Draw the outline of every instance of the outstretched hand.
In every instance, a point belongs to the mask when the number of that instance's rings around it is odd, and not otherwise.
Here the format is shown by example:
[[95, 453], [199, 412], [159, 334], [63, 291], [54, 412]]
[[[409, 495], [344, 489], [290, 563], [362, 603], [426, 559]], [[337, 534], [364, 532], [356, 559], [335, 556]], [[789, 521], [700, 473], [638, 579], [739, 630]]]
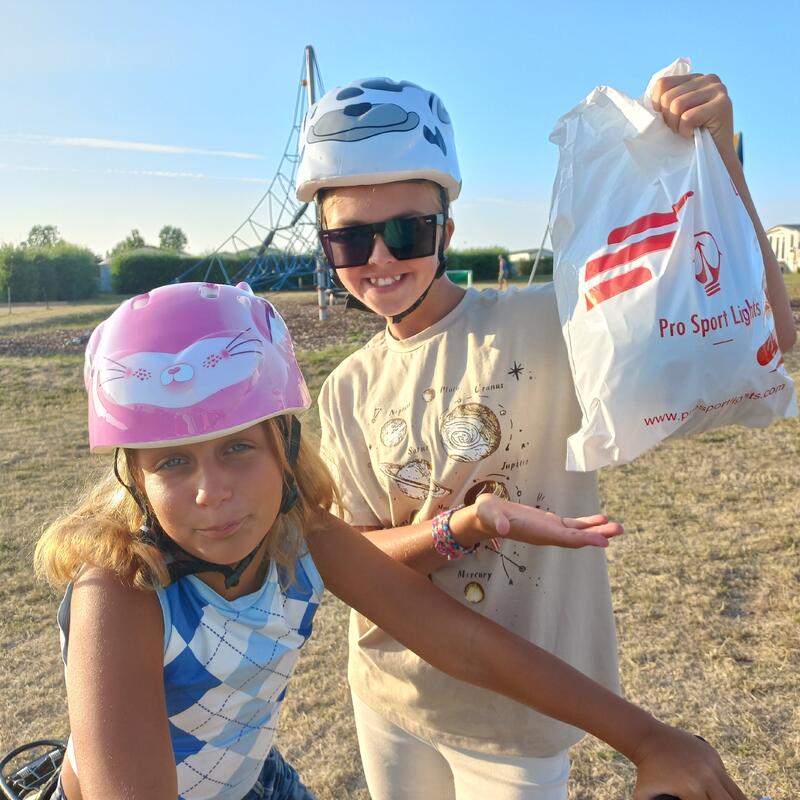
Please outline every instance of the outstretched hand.
[[581, 548], [586, 546], [607, 547], [610, 539], [623, 533], [623, 528], [619, 523], [609, 522], [607, 516], [600, 514], [577, 518], [561, 517], [555, 514], [525, 505], [511, 502], [490, 494], [482, 494], [474, 501], [478, 524], [484, 533], [484, 538], [506, 538], [537, 545], [551, 545], [570, 548]]
[[682, 800], [748, 800], [728, 774], [716, 750], [703, 740], [684, 732], [659, 723], [656, 732], [641, 743], [635, 762], [637, 767], [637, 779], [633, 800], [650, 800], [661, 795], [678, 797]]

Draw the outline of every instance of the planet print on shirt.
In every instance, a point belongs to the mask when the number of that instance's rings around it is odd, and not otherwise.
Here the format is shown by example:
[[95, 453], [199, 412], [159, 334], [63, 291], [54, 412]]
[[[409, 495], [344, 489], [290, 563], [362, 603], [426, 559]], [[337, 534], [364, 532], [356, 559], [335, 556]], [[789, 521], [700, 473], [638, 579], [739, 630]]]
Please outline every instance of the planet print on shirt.
[[419, 500], [423, 500], [430, 496], [439, 497], [452, 493], [450, 489], [441, 485], [432, 478], [430, 462], [423, 460], [413, 460], [402, 465], [390, 463], [384, 463], [380, 465], [381, 472], [395, 482], [400, 491], [407, 496]]
[[466, 403], [457, 406], [442, 416], [440, 432], [449, 459], [462, 462], [475, 462], [486, 458], [498, 449], [501, 437], [500, 424], [495, 414], [487, 407], [477, 403]]
[[506, 486], [503, 482], [494, 480], [486, 480], [477, 483], [468, 490], [465, 495], [464, 501], [466, 505], [470, 505], [475, 502], [478, 496], [485, 493], [493, 494], [505, 500], [510, 500], [509, 492]]
[[405, 439], [407, 435], [407, 424], [404, 419], [396, 418], [392, 418], [383, 424], [380, 431], [380, 438], [383, 445], [389, 447], [396, 446], [402, 443]]
[[476, 582], [470, 582], [465, 586], [464, 595], [468, 602], [475, 604], [482, 602], [485, 597], [485, 593], [480, 583]]

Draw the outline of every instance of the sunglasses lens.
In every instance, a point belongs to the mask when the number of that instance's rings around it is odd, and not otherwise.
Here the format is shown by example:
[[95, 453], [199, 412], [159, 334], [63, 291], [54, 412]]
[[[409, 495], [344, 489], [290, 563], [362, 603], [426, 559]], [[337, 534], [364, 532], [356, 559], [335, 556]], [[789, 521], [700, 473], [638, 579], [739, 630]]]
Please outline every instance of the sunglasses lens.
[[403, 260], [418, 258], [432, 255], [435, 249], [436, 227], [435, 218], [421, 216], [417, 217], [390, 220], [385, 223], [383, 234], [384, 241], [396, 259]]
[[321, 239], [322, 245], [329, 263], [333, 268], [360, 266], [367, 263], [372, 249], [374, 233], [371, 226], [353, 226], [347, 228], [325, 231]]
[[387, 247], [396, 259], [405, 260], [431, 256], [435, 251], [437, 224], [437, 215], [429, 215], [406, 218], [392, 219], [385, 222], [368, 225], [360, 225], [320, 231], [320, 239], [329, 264], [334, 268], [340, 268], [361, 266], [367, 263], [373, 248], [375, 234], [380, 232]]

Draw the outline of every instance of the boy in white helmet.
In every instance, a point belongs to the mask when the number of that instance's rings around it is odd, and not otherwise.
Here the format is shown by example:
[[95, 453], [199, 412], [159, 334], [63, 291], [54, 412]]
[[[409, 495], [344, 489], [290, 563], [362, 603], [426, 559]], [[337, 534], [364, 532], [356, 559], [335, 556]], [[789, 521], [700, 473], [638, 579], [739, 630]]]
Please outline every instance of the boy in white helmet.
[[[478, 511], [485, 504], [523, 503], [547, 513], [572, 517], [595, 514], [599, 508], [596, 475], [564, 471], [564, 443], [580, 421], [551, 284], [504, 292], [463, 290], [445, 276], [445, 251], [455, 229], [448, 208], [462, 189], [451, 121], [439, 97], [413, 84], [380, 78], [360, 81], [329, 92], [308, 111], [302, 132], [297, 194], [302, 201], [317, 200], [321, 244], [352, 304], [386, 317], [387, 328], [341, 364], [324, 383], [319, 400], [323, 442], [353, 524], [384, 552], [424, 573], [453, 597], [545, 648], [604, 685], [618, 691], [615, 629], [604, 553], [595, 548], [577, 550], [521, 544], [514, 520], [499, 542]], [[570, 750], [582, 732], [500, 697], [453, 680], [417, 658], [361, 615], [351, 616], [349, 674], [364, 770], [373, 800], [424, 798], [566, 800]], [[731, 103], [718, 77], [692, 75], [661, 80], [653, 99], [672, 129], [685, 135], [702, 124], [710, 129], [763, 242], [768, 287], [781, 346], [785, 351], [794, 341], [788, 300], [733, 151]], [[429, 521], [442, 516], [450, 523], [446, 543]]]

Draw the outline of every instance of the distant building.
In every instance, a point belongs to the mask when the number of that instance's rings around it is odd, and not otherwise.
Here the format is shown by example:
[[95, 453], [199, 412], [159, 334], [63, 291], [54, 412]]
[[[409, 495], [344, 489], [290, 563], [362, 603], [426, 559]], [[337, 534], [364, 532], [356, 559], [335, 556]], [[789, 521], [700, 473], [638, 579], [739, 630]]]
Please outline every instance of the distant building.
[[[534, 261], [539, 251], [536, 247], [535, 249], [523, 250], [509, 253], [508, 258], [509, 261], [515, 264], [522, 261]], [[541, 249], [541, 258], [552, 258], [553, 252], [547, 249]]]
[[[539, 248], [533, 248], [509, 253], [508, 258], [512, 268], [513, 273], [519, 275], [527, 275], [530, 271], [533, 263], [536, 259]], [[543, 248], [541, 251], [541, 256], [537, 270], [538, 274], [547, 275], [552, 274], [552, 263], [553, 251]]]
[[99, 280], [99, 291], [102, 293], [110, 293], [112, 289], [110, 266], [107, 260], [103, 260], [98, 266]]
[[776, 225], [766, 232], [771, 247], [783, 271], [800, 272], [800, 224]]

